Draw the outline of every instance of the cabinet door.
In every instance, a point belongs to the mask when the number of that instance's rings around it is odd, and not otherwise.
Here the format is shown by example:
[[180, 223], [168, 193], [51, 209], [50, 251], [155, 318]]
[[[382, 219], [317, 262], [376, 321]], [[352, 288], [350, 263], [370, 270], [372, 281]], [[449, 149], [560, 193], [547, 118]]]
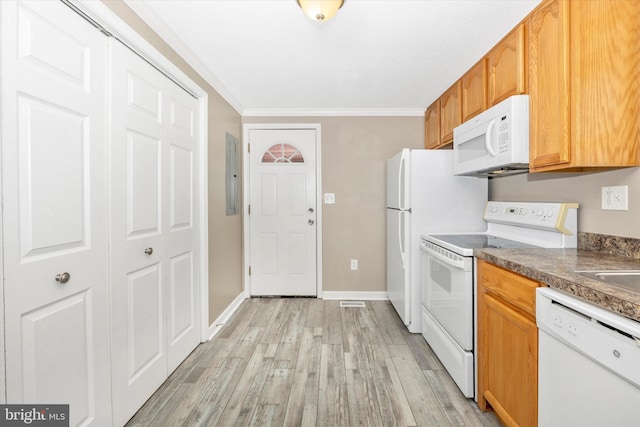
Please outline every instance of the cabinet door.
[[430, 149], [437, 148], [440, 142], [440, 101], [438, 98], [432, 105], [428, 107], [425, 113], [425, 148]]
[[478, 392], [491, 405], [498, 415], [507, 425], [530, 426], [537, 426], [537, 363], [538, 331], [534, 321], [488, 294], [483, 294], [482, 329], [481, 333], [483, 357], [480, 371], [483, 375], [482, 388]]
[[462, 121], [464, 122], [481, 113], [487, 108], [487, 90], [486, 67], [486, 62], [483, 58], [463, 76], [461, 80], [462, 90], [462, 99], [461, 103], [462, 111]]
[[526, 87], [525, 46], [525, 25], [521, 24], [496, 45], [487, 55], [488, 73], [488, 102], [490, 106], [494, 105], [510, 96], [525, 93]]
[[571, 112], [572, 164], [576, 166], [637, 166], [640, 162], [640, 83], [640, 9], [640, 3], [636, 0], [616, 0], [612, 1], [587, 1], [571, 2], [571, 34]]
[[569, 43], [569, 1], [550, 0], [541, 5], [529, 18], [529, 81], [530, 103], [530, 167], [533, 169], [553, 165], [561, 165], [571, 162], [570, 128]]
[[461, 82], [459, 79], [455, 84], [448, 89], [440, 98], [440, 115], [440, 145], [445, 145], [451, 143], [453, 140], [453, 129], [462, 123], [461, 106]]

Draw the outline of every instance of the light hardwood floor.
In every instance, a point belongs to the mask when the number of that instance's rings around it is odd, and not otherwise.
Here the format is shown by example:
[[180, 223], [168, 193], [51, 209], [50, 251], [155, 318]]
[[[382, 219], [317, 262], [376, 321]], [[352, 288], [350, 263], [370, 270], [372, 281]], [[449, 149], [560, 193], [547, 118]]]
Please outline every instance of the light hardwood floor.
[[244, 425], [267, 426], [500, 426], [493, 413], [482, 414], [473, 401], [465, 399], [420, 334], [409, 334], [388, 301], [366, 301], [366, 308], [341, 308], [336, 300], [285, 298], [247, 299], [214, 339], [197, 347], [129, 422], [126, 426], [227, 426]]

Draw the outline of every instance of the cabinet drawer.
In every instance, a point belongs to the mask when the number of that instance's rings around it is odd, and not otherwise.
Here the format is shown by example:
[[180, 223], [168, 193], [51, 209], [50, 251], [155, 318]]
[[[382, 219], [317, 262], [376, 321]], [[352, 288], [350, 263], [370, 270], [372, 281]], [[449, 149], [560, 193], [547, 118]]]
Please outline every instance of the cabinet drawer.
[[541, 285], [537, 282], [486, 262], [478, 260], [478, 282], [480, 286], [479, 292], [490, 294], [509, 303], [535, 318], [535, 289]]

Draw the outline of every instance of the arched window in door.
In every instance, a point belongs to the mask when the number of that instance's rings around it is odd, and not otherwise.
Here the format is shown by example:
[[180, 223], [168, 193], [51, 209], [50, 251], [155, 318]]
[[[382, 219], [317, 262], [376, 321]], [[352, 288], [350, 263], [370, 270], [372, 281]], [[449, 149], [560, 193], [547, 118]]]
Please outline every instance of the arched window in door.
[[293, 145], [286, 143], [276, 143], [266, 150], [262, 158], [262, 163], [304, 163], [304, 158], [301, 152]]

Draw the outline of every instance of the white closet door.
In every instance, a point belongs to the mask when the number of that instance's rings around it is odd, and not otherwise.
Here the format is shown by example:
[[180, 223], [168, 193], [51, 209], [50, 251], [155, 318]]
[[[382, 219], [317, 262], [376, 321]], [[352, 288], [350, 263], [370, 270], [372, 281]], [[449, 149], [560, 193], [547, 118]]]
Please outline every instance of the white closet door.
[[163, 112], [162, 108], [164, 77], [117, 42], [112, 42], [112, 94], [111, 177], [111, 205], [110, 209], [111, 233], [112, 372], [114, 421], [116, 425], [123, 425], [162, 383], [167, 376], [166, 327], [165, 315], [166, 293], [164, 282], [166, 262], [163, 239], [166, 199], [161, 196], [167, 184], [162, 168], [163, 160], [167, 155], [163, 138]]
[[201, 238], [197, 221], [200, 201], [196, 195], [200, 193], [198, 175], [198, 143], [199, 139], [197, 121], [198, 101], [175, 84], [167, 79], [166, 98], [167, 115], [165, 125], [165, 138], [168, 146], [167, 171], [168, 187], [165, 193], [168, 204], [165, 246], [168, 263], [167, 326], [168, 338], [168, 372], [172, 372], [191, 352], [200, 341], [200, 311], [199, 242]]
[[2, 20], [1, 46], [2, 100], [2, 153], [5, 316], [7, 401], [11, 403], [70, 404], [70, 425], [111, 425], [109, 350], [106, 185], [106, 118], [105, 101], [106, 37], [60, 2], [0, 1]]
[[163, 75], [120, 43], [113, 41], [111, 45], [112, 69], [112, 120], [110, 181], [111, 185], [111, 268], [113, 401], [115, 422], [120, 425], [127, 421], [199, 342], [199, 305], [196, 301], [198, 278], [198, 240], [196, 210], [196, 101]]

